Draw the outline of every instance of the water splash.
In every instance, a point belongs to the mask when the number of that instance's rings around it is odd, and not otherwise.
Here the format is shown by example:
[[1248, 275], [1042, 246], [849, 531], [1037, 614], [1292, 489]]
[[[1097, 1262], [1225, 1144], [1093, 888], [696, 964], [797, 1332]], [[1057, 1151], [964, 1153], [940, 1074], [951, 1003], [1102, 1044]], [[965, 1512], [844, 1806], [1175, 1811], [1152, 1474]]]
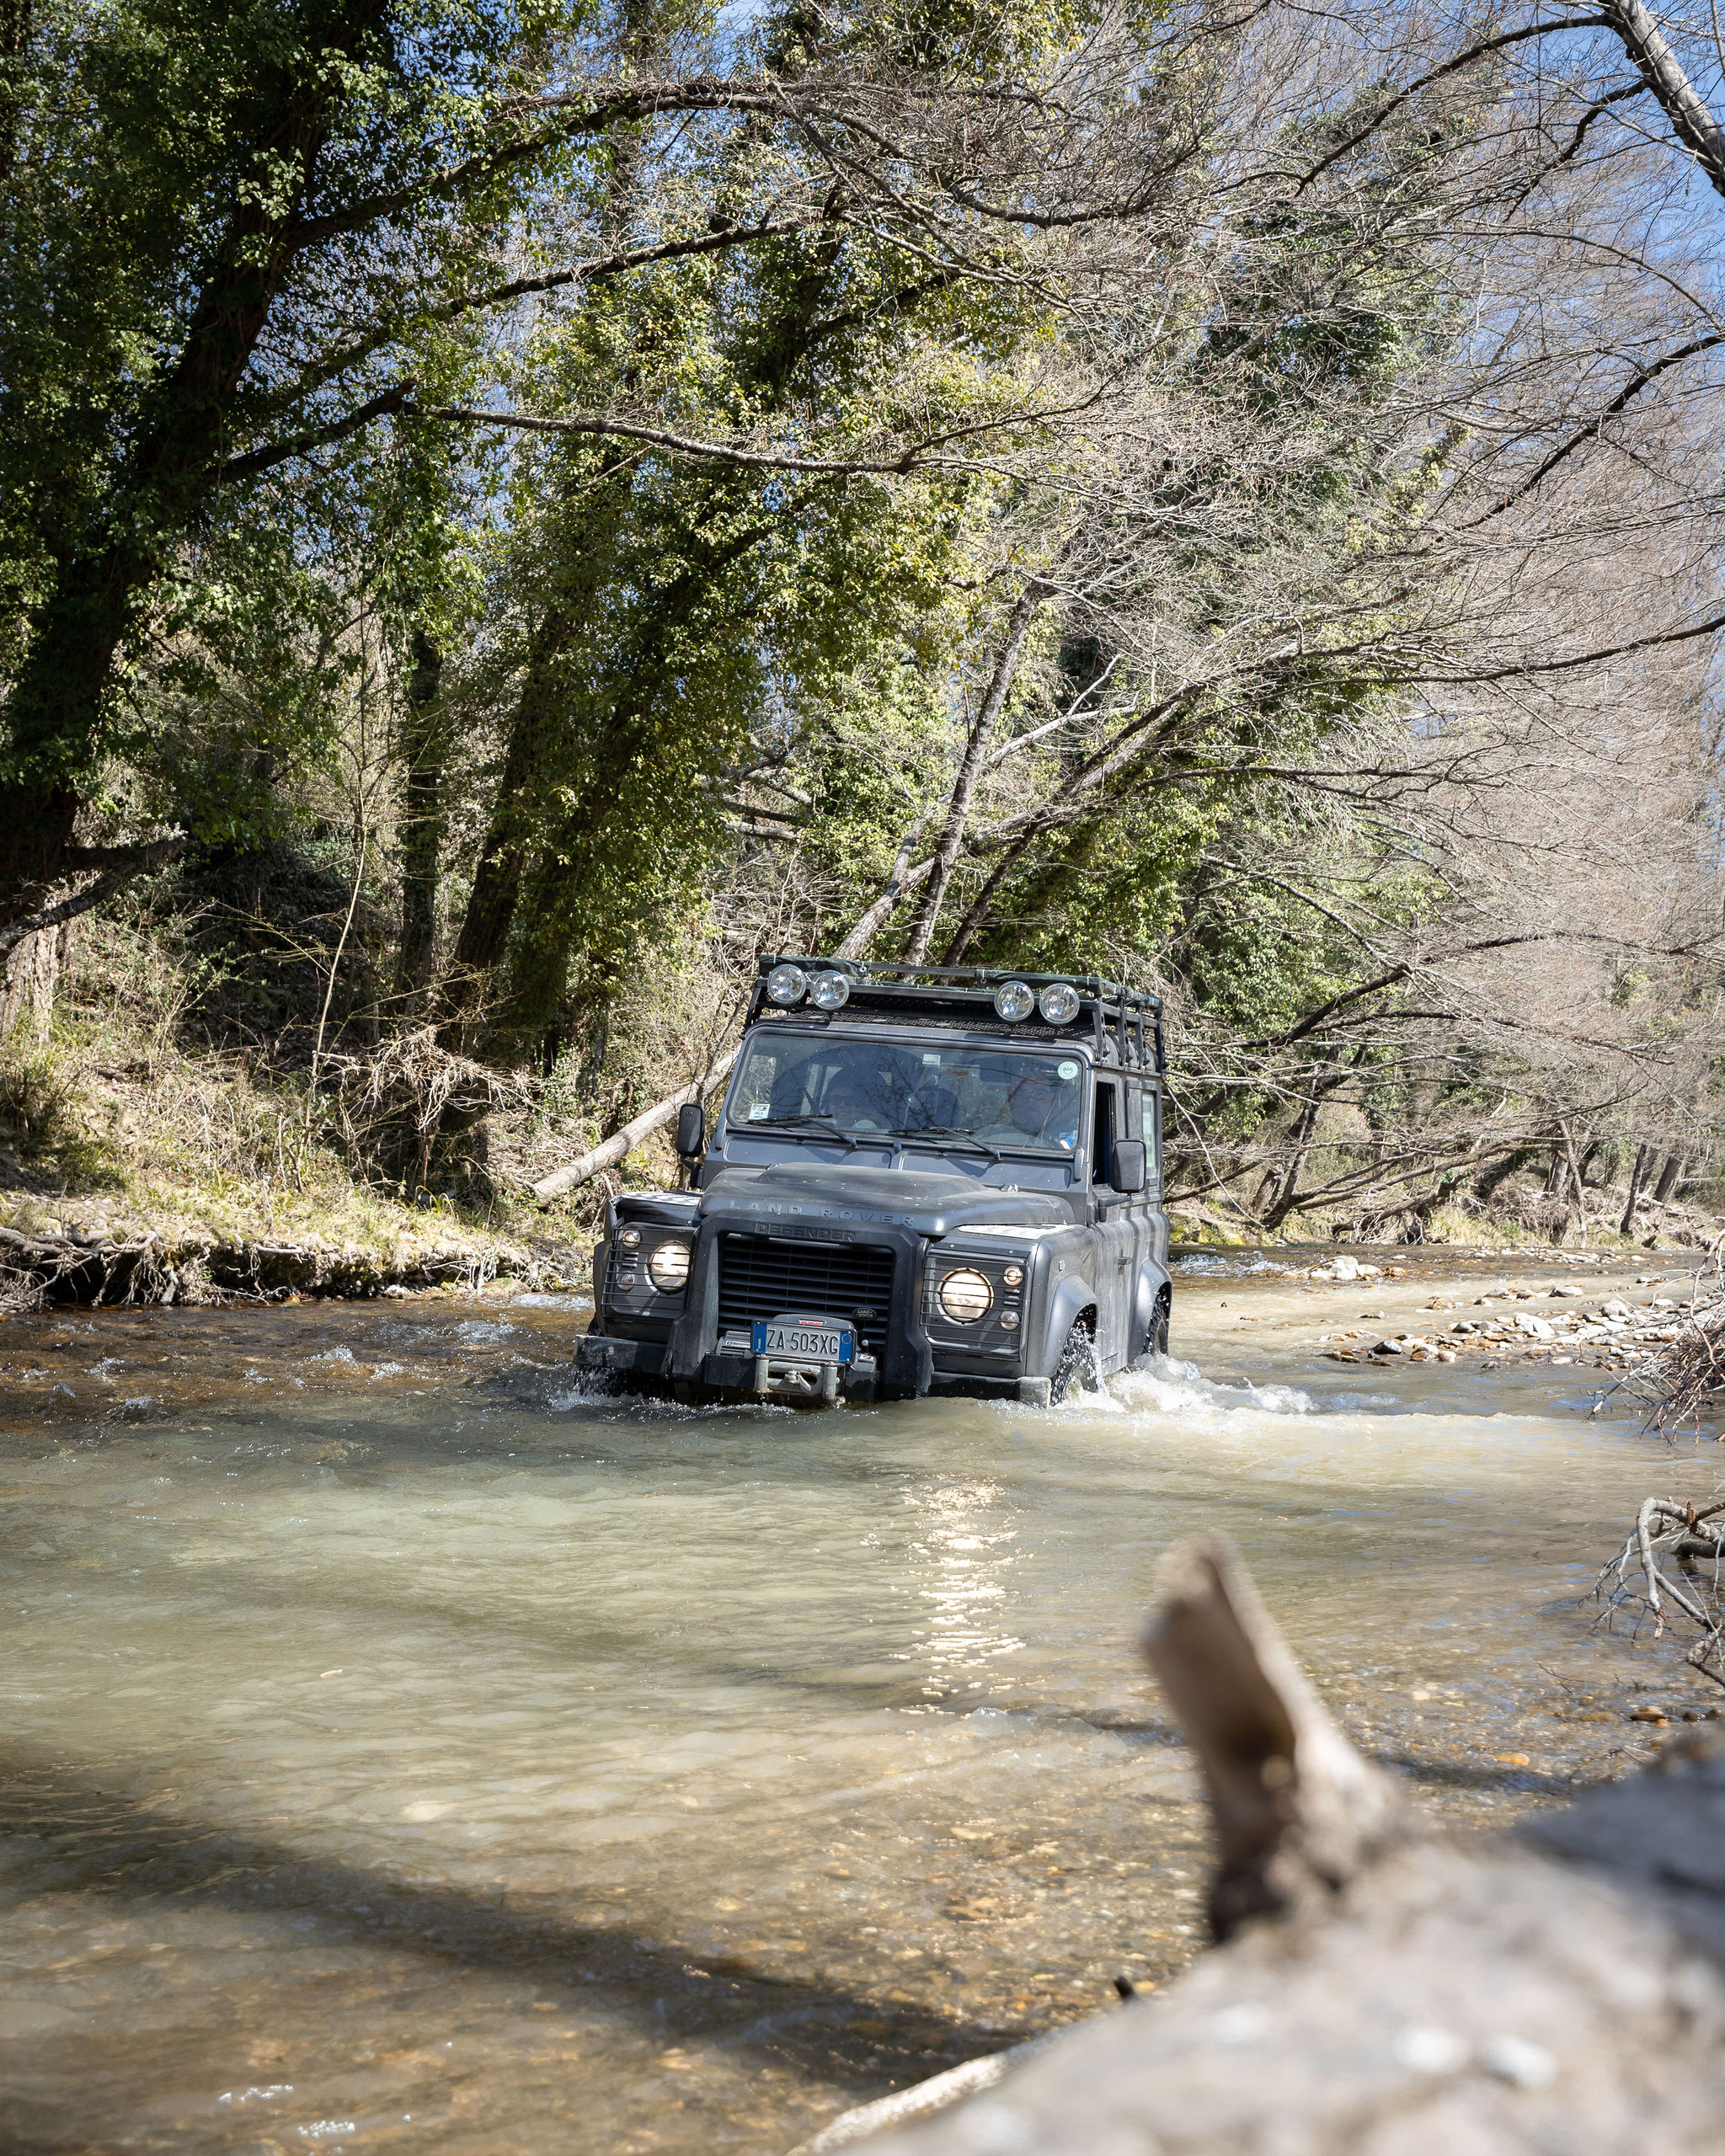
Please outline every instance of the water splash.
[[1313, 1403], [1308, 1393], [1289, 1385], [1259, 1386], [1248, 1380], [1231, 1385], [1206, 1379], [1197, 1364], [1160, 1356], [1147, 1368], [1119, 1373], [1107, 1380], [1102, 1391], [1076, 1395], [1069, 1405], [1092, 1413], [1217, 1417], [1240, 1413], [1304, 1416], [1312, 1412]]

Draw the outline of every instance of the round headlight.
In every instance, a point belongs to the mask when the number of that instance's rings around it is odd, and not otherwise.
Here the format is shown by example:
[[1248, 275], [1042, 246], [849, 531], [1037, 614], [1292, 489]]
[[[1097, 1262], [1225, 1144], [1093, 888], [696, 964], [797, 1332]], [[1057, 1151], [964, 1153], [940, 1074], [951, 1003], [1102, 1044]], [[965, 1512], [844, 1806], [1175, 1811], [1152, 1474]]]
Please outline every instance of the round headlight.
[[948, 1273], [938, 1284], [937, 1297], [943, 1312], [953, 1323], [964, 1325], [975, 1322], [985, 1315], [992, 1304], [992, 1292], [988, 1280], [977, 1271], [967, 1268]]
[[1035, 1007], [1036, 998], [1027, 983], [1014, 980], [1004, 983], [996, 991], [993, 998], [994, 1008], [1001, 1018], [1009, 1022], [1017, 1022], [1028, 1017]]
[[809, 989], [807, 977], [800, 967], [787, 963], [775, 967], [766, 979], [766, 994], [769, 1000], [780, 1006], [790, 1006], [802, 1001]]
[[654, 1287], [663, 1294], [681, 1290], [687, 1281], [691, 1267], [691, 1247], [687, 1241], [670, 1239], [659, 1242], [648, 1260], [648, 1273]]
[[1048, 1023], [1065, 1025], [1076, 1016], [1080, 1006], [1080, 999], [1077, 990], [1068, 983], [1057, 983], [1044, 987], [1037, 999], [1037, 1005], [1042, 1017]]
[[848, 981], [843, 974], [834, 970], [814, 974], [809, 982], [809, 1000], [820, 1010], [830, 1011], [837, 1011], [847, 1002], [850, 992]]

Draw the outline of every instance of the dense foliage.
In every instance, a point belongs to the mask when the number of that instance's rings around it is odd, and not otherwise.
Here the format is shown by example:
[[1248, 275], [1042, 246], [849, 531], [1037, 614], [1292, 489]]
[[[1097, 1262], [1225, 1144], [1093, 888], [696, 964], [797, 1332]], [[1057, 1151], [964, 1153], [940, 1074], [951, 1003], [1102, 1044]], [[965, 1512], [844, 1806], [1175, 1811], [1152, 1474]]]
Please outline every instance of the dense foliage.
[[[1313, 1205], [1367, 1224], [1489, 1202], [1504, 1164], [1706, 1154], [1712, 1070], [1712, 718], [1700, 617], [1709, 560], [1706, 431], [1664, 380], [1700, 291], [1694, 222], [1661, 198], [1637, 251], [1592, 247], [1583, 226], [1656, 200], [1660, 152], [1612, 128], [1617, 49], [1575, 45], [1530, 98], [1498, 37], [1454, 67], [1467, 25], [1229, 16], [1207, 8], [773, 8], [743, 20], [689, 2], [249, 0], [213, 18], [170, 0], [14, 0], [0, 19], [0, 937], [20, 961], [83, 905], [115, 902], [174, 930], [192, 969], [187, 1025], [302, 1070], [430, 1027], [445, 1052], [548, 1075], [576, 1129], [616, 1121], [705, 1057], [724, 983], [774, 942], [937, 962], [1098, 968], [1162, 989], [1176, 1019], [1182, 1177], [1277, 1224]], [[681, 1050], [619, 1051], [654, 980], [684, 1009]], [[1404, 64], [1365, 66], [1387, 25]]]

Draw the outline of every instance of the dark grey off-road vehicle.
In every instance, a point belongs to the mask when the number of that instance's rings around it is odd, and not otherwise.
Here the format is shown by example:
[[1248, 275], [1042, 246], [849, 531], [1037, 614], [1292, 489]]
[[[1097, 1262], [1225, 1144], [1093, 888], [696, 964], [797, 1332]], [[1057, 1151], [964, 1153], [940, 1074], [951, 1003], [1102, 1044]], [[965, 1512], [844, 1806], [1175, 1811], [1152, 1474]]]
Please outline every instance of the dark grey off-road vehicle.
[[1162, 1051], [1160, 1004], [1097, 978], [890, 967], [800, 958], [762, 960], [737, 1062], [710, 1134], [698, 1105], [684, 1108], [676, 1139], [693, 1187], [614, 1200], [595, 1263], [595, 1316], [579, 1353], [582, 1369], [681, 1398], [830, 1402], [956, 1394], [1042, 1403], [1166, 1349], [1171, 1293], [1161, 1169]]

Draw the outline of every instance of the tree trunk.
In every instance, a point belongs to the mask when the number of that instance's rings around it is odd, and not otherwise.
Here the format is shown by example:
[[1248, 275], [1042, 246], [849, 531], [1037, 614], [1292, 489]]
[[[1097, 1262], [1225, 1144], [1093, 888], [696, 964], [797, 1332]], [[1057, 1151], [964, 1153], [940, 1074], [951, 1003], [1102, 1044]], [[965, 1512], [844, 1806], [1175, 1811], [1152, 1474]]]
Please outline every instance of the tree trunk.
[[[647, 627], [636, 639], [612, 699], [579, 748], [558, 771], [565, 805], [555, 819], [542, 814], [514, 862], [509, 916], [521, 926], [509, 945], [507, 974], [484, 1027], [486, 1041], [506, 1051], [561, 1020], [580, 1023], [582, 1013], [564, 1009], [570, 953], [585, 946], [600, 995], [629, 956], [635, 916], [616, 897], [639, 862], [654, 873], [652, 851], [671, 803], [650, 797], [656, 774], [655, 755], [667, 700], [682, 694], [677, 677], [677, 645], [724, 573], [767, 537], [771, 525], [758, 520], [730, 533], [718, 544], [701, 548], [686, 571], [660, 594]], [[553, 702], [547, 675], [542, 755], [552, 753], [553, 728], [569, 723], [560, 692]], [[488, 963], [494, 965], [505, 955], [501, 939]], [[714, 488], [715, 502], [729, 489]]]
[[1655, 1150], [1651, 1145], [1644, 1143], [1638, 1146], [1632, 1170], [1626, 1205], [1620, 1224], [1620, 1233], [1626, 1236], [1633, 1235], [1636, 1209], [1639, 1203], [1647, 1169]]
[[912, 965], [924, 963], [963, 840], [975, 786], [1019, 666], [1026, 638], [1035, 615], [1051, 593], [1049, 585], [1034, 579], [1026, 586], [1009, 617], [993, 673], [966, 742], [950, 797], [945, 824], [905, 951], [905, 962]]
[[274, 117], [259, 131], [250, 162], [263, 184], [243, 188], [195, 305], [178, 360], [148, 400], [136, 442], [104, 504], [59, 561], [54, 586], [31, 627], [26, 654], [5, 705], [10, 749], [0, 794], [0, 925], [34, 911], [47, 886], [78, 867], [73, 825], [94, 772], [113, 690], [116, 661], [160, 567], [216, 484], [235, 394], [292, 257], [292, 234], [340, 92], [337, 56], [353, 58], [376, 42], [382, 0], [360, 0], [349, 8], [319, 10], [296, 45], [296, 64], [263, 89], [259, 102]]
[[1290, 1137], [1289, 1155], [1285, 1163], [1272, 1168], [1260, 1193], [1258, 1210], [1264, 1229], [1274, 1232], [1285, 1218], [1295, 1195], [1300, 1173], [1314, 1134], [1324, 1089], [1321, 1078], [1314, 1077], [1307, 1098]]
[[1669, 1201], [1683, 1169], [1685, 1155], [1680, 1150], [1674, 1150], [1668, 1155], [1661, 1171], [1654, 1193], [1654, 1203], [1663, 1204]]
[[73, 930], [70, 922], [32, 931], [19, 940], [4, 962], [4, 989], [0, 994], [0, 1046], [39, 1046], [46, 1041], [50, 1032], [57, 985], [67, 957]]
[[[1564, 1152], [1573, 1184], [1578, 1217], [1578, 1225], [1582, 1245], [1585, 1248], [1587, 1241], [1587, 1224], [1585, 1205], [1586, 1188], [1568, 1124], [1565, 1123], [1562, 1127]], [[1561, 1232], [1557, 1239], [1561, 1242]]]
[[1263, 1218], [1266, 1229], [1278, 1231], [1295, 1204], [1300, 1171], [1312, 1145], [1322, 1102], [1363, 1066], [1370, 1049], [1362, 1043], [1352, 1056], [1339, 1067], [1316, 1075], [1295, 1134], [1291, 1153], [1278, 1192]]
[[558, 666], [575, 625], [569, 613], [556, 608], [546, 613], [533, 639], [484, 841], [453, 957], [441, 1044], [464, 1053], [477, 1027], [493, 974], [508, 942], [531, 850], [542, 771], [559, 711]]
[[395, 985], [396, 996], [407, 1008], [423, 1004], [430, 984], [434, 963], [439, 873], [446, 830], [442, 728], [435, 708], [444, 659], [422, 627], [415, 629], [413, 638], [414, 670], [409, 684], [402, 744], [405, 766], [403, 785], [401, 857], [402, 911], [399, 953]]
[[29, 41], [33, 13], [32, 0], [0, 0], [0, 182], [9, 177], [14, 163], [23, 99], [19, 80]]
[[1512, 1175], [1537, 1157], [1541, 1147], [1530, 1145], [1514, 1149], [1504, 1155], [1482, 1171], [1474, 1184], [1474, 1194], [1482, 1205], [1487, 1204], [1496, 1192]]
[[1641, 0], [1602, 0], [1601, 11], [1671, 124], [1674, 131], [1717, 191], [1725, 195], [1725, 134], [1667, 44], [1654, 17]]

